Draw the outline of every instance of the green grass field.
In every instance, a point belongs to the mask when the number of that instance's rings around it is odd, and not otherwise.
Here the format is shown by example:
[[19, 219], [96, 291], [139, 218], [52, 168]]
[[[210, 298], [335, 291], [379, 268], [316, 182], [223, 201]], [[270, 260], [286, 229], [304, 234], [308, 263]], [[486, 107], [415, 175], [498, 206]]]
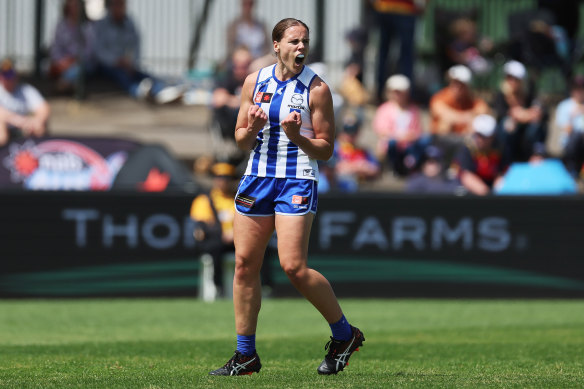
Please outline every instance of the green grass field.
[[409, 300], [341, 300], [348, 319], [364, 331], [367, 340], [360, 351], [353, 355], [349, 367], [336, 376], [319, 376], [315, 370], [325, 354], [324, 346], [329, 336], [329, 327], [305, 300], [265, 300], [260, 315], [257, 345], [263, 364], [262, 373], [240, 377], [209, 377], [207, 372], [222, 365], [235, 349], [232, 303], [225, 301], [209, 304], [192, 299], [138, 299], [134, 300], [69, 300], [65, 301], [21, 300], [0, 301], [0, 388], [7, 388], [258, 388], [321, 388], [442, 387], [569, 388], [584, 387], [584, 300], [523, 301]]

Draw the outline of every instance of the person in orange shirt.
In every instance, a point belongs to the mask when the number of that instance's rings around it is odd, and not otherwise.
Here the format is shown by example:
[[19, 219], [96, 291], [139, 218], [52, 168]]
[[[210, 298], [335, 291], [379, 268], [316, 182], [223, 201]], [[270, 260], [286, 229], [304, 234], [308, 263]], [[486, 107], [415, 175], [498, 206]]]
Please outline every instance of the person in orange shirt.
[[472, 74], [469, 68], [463, 65], [455, 65], [449, 69], [447, 73], [449, 84], [433, 96], [430, 101], [430, 110], [431, 120], [430, 131], [435, 145], [441, 148], [444, 153], [445, 161], [447, 166], [456, 152], [464, 143], [466, 136], [472, 133], [472, 121], [477, 115], [489, 113], [490, 109], [487, 103], [481, 98], [474, 96], [471, 86]]
[[478, 114], [484, 114], [489, 112], [489, 107], [485, 101], [478, 97], [474, 96], [471, 86], [472, 76], [470, 69], [463, 65], [455, 65], [448, 70], [448, 74], [449, 84], [444, 88], [436, 93], [430, 100], [431, 126], [431, 130], [432, 134], [441, 136], [450, 134], [461, 135], [465, 135], [471, 132], [471, 127], [472, 121]]

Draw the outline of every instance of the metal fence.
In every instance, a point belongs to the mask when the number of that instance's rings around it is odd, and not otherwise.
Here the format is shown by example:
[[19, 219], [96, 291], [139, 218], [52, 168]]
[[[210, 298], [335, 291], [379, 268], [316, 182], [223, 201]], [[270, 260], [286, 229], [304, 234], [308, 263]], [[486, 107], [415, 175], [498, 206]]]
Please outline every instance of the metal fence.
[[[128, 12], [133, 18], [142, 36], [142, 63], [147, 70], [160, 74], [176, 77], [185, 76], [188, 71], [189, 50], [197, 22], [205, 4], [205, 0], [128, 0]], [[35, 16], [37, 2], [33, 0], [0, 0], [0, 56], [8, 55], [16, 59], [18, 68], [26, 73], [34, 70], [35, 48]], [[325, 26], [323, 30], [327, 36], [323, 59], [337, 69], [349, 54], [349, 49], [344, 40], [344, 33], [349, 29], [359, 24], [361, 13], [361, 2], [356, 0], [325, 0]], [[226, 25], [240, 13], [240, 0], [216, 0], [211, 3], [210, 10], [202, 34], [197, 66], [201, 68], [210, 67], [224, 59], [226, 54]], [[281, 0], [256, 0], [256, 16], [265, 23], [269, 29], [279, 20], [285, 17], [295, 17], [305, 21], [311, 28], [311, 39], [316, 42], [319, 38], [316, 27], [315, 4], [314, 0], [297, 0], [293, 2]], [[50, 47], [56, 25], [61, 14], [62, 0], [41, 0], [42, 4], [40, 35], [42, 48], [46, 50]]]
[[[146, 69], [159, 74], [175, 77], [182, 77], [188, 75], [189, 50], [197, 24], [205, 4], [205, 0], [128, 0], [128, 12], [134, 18], [142, 36], [142, 62]], [[324, 25], [321, 30], [317, 25], [316, 8], [319, 1], [309, 0], [256, 0], [256, 15], [270, 28], [279, 20], [285, 17], [297, 17], [311, 26], [312, 42], [319, 42], [318, 31], [323, 31], [325, 40], [323, 47], [323, 58], [328, 66], [330, 81], [338, 81], [342, 70], [342, 64], [349, 55], [349, 48], [344, 36], [348, 30], [359, 25], [363, 19], [364, 0], [322, 0], [324, 5]], [[16, 59], [19, 69], [26, 72], [35, 69], [35, 32], [38, 26], [41, 46], [46, 49], [50, 46], [56, 25], [61, 13], [62, 0], [0, 0], [0, 56], [10, 55]], [[508, 17], [512, 12], [535, 7], [536, 0], [431, 0], [418, 25], [416, 44], [420, 53], [425, 53], [426, 62], [418, 61], [416, 73], [424, 72], [432, 66], [431, 59], [434, 52], [434, 16], [437, 8], [458, 9], [477, 8], [479, 32], [492, 38], [496, 43], [503, 42], [508, 38]], [[240, 0], [213, 0], [201, 37], [201, 44], [197, 53], [197, 68], [210, 68], [226, 56], [226, 26], [240, 11]], [[371, 83], [376, 53], [376, 35], [372, 34], [371, 43], [367, 51], [368, 78], [366, 82]], [[42, 4], [42, 13], [39, 18], [40, 26], [35, 23], [36, 4]], [[97, 5], [105, 0], [83, 0]], [[584, 36], [584, 28], [580, 26], [580, 36]], [[499, 73], [495, 71], [491, 78], [496, 79]]]

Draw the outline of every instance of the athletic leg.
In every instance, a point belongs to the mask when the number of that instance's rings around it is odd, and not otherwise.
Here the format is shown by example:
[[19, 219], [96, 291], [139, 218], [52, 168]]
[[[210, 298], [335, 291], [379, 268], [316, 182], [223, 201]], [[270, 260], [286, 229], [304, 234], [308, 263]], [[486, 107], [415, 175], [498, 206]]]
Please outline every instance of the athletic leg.
[[314, 217], [311, 212], [305, 215], [293, 216], [276, 215], [276, 228], [278, 236], [278, 248], [281, 266], [294, 286], [314, 305], [328, 322], [333, 332], [333, 336], [325, 348], [328, 349], [328, 353], [317, 369], [318, 373], [326, 375], [336, 374], [347, 366], [352, 353], [358, 350], [365, 340], [362, 332], [357, 328], [350, 326], [344, 316], [330, 284], [324, 276], [315, 270], [307, 267], [307, 259], [308, 243], [312, 221]]
[[261, 362], [259, 356], [255, 350], [255, 335], [258, 316], [261, 304], [261, 292], [260, 271], [266, 247], [274, 228], [274, 216], [260, 217], [244, 216], [236, 212], [234, 222], [234, 240], [236, 256], [235, 271], [233, 283], [233, 297], [237, 338], [237, 348], [233, 356], [224, 366], [208, 373], [217, 376], [246, 375], [259, 372], [261, 368]]
[[307, 266], [308, 245], [311, 226], [314, 216], [311, 212], [305, 215], [292, 216], [276, 214], [275, 223], [278, 239], [278, 250], [281, 266], [293, 285], [323, 316], [329, 324], [337, 322], [342, 318], [343, 314], [337, 299], [329, 282], [323, 275]]
[[236, 329], [237, 335], [254, 335], [257, 327], [257, 319], [261, 305], [261, 289], [260, 272], [265, 250], [274, 228], [274, 216], [258, 217], [250, 217], [236, 213], [234, 221], [234, 240], [236, 257], [235, 264], [235, 271], [233, 283], [233, 297]]

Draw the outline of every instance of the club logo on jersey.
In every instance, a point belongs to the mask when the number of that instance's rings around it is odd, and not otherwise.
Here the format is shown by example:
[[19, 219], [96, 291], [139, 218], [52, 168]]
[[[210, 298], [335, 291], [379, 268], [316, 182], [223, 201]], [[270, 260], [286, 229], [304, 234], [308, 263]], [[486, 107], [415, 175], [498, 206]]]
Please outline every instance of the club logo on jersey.
[[309, 199], [310, 198], [297, 195], [293, 195], [292, 198], [292, 204], [300, 205], [304, 205], [308, 204]]
[[254, 101], [256, 102], [254, 103], [267, 103], [271, 102], [271, 101], [273, 94], [274, 93], [258, 92], [255, 97]]
[[303, 169], [303, 176], [308, 177], [315, 177], [315, 173], [313, 169]]
[[301, 94], [296, 93], [291, 96], [290, 100], [291, 104], [288, 104], [288, 107], [292, 110], [301, 111], [306, 109], [306, 107], [302, 104], [304, 103], [304, 99], [302, 94]]
[[302, 95], [297, 93], [291, 96], [291, 100], [292, 104], [299, 105], [303, 104], [304, 100]]

